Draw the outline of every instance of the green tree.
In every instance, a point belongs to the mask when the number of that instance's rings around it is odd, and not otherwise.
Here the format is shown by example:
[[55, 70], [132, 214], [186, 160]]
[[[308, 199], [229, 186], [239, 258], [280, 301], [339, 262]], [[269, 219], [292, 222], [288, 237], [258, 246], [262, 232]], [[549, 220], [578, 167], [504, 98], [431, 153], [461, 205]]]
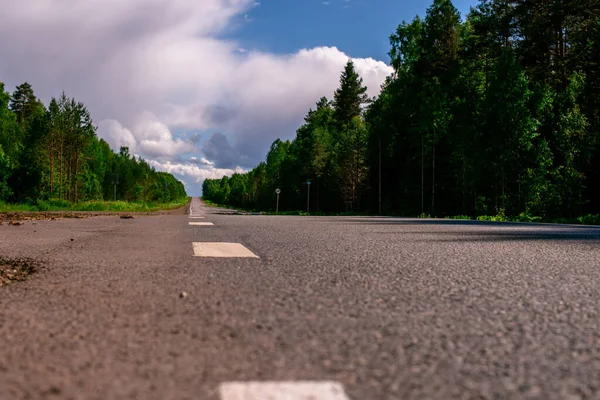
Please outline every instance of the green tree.
[[333, 103], [334, 112], [333, 117], [339, 128], [351, 122], [353, 118], [362, 114], [362, 110], [361, 106], [370, 102], [367, 93], [367, 87], [363, 86], [363, 80], [355, 70], [353, 61], [349, 60], [346, 65], [340, 77], [340, 87], [335, 91]]
[[527, 163], [527, 153], [532, 147], [532, 141], [537, 135], [538, 122], [533, 118], [529, 108], [530, 99], [532, 95], [525, 77], [519, 66], [513, 50], [509, 48], [504, 48], [491, 80], [488, 95], [488, 110], [485, 116], [485, 135], [482, 139], [482, 144], [486, 150], [485, 154], [487, 167], [486, 172], [488, 176], [493, 178], [492, 182], [494, 206], [497, 212], [502, 208], [514, 214], [523, 207], [521, 188]]
[[0, 201], [6, 201], [12, 194], [12, 190], [8, 184], [8, 180], [12, 172], [10, 161], [3, 151], [0, 144]]
[[589, 162], [593, 148], [596, 144], [596, 139], [589, 133], [587, 120], [578, 103], [578, 99], [584, 91], [585, 77], [580, 73], [575, 73], [571, 78], [566, 90], [556, 101], [556, 111], [554, 115], [558, 115], [557, 127], [555, 140], [557, 145], [556, 155], [559, 159], [559, 166], [557, 172], [557, 177], [561, 199], [561, 202], [568, 211], [569, 217], [573, 217], [575, 212], [583, 215], [583, 192], [585, 185], [585, 169]]
[[29, 118], [35, 114], [37, 109], [41, 107], [41, 102], [37, 99], [31, 86], [29, 83], [26, 82], [16, 87], [10, 102], [10, 110], [14, 112], [17, 118], [19, 125], [23, 128]]
[[9, 105], [11, 100], [9, 92], [5, 92], [4, 84], [0, 81], [0, 145], [3, 149], [4, 155], [14, 167], [16, 162], [23, 147], [21, 131], [17, 123], [15, 114], [9, 110]]
[[337, 173], [343, 201], [347, 210], [353, 210], [360, 206], [361, 195], [363, 191], [368, 172], [366, 161], [367, 132], [365, 123], [361, 117], [355, 116], [350, 123], [340, 133], [340, 139], [337, 145], [336, 152], [337, 158]]

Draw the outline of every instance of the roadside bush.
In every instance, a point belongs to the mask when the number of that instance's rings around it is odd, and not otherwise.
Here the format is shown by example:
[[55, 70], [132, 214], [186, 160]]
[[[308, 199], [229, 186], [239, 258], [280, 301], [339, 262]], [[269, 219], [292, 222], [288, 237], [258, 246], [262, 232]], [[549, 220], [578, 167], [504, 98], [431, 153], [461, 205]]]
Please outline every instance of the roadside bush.
[[518, 222], [539, 222], [543, 219], [542, 218], [538, 216], [534, 216], [526, 212], [524, 212], [514, 219]]
[[578, 218], [578, 222], [585, 225], [600, 225], [600, 215], [597, 215], [589, 214]]
[[479, 221], [490, 221], [505, 222], [510, 220], [506, 217], [504, 208], [500, 208], [499, 212], [495, 216], [491, 216], [483, 215], [477, 217], [478, 222]]
[[473, 219], [469, 216], [463, 215], [459, 215], [455, 216], [446, 216], [445, 219], [460, 220], [469, 220]]

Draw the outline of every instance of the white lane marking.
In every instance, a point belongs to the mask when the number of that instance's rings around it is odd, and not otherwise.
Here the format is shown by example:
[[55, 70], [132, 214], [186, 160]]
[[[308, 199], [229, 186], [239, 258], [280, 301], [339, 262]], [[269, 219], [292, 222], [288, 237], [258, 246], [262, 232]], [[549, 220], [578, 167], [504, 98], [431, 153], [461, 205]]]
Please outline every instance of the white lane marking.
[[200, 216], [189, 216], [190, 219], [202, 219], [206, 217]]
[[211, 222], [189, 222], [189, 225], [194, 226], [210, 226], [215, 225]]
[[192, 242], [195, 257], [201, 257], [235, 258], [260, 258], [239, 243], [215, 242]]
[[230, 382], [222, 383], [219, 388], [221, 400], [349, 400], [341, 384], [336, 382], [328, 381], [291, 381], [289, 382]]

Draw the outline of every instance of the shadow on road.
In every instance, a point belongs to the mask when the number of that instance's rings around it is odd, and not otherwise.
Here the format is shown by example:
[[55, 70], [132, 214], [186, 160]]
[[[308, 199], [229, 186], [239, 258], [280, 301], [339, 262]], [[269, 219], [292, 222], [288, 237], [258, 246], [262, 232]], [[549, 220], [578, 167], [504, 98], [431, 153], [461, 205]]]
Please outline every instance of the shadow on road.
[[[594, 233], [546, 231], [542, 232], [536, 231], [527, 231], [519, 232], [509, 231], [506, 232], [427, 232], [430, 234], [442, 236], [441, 238], [426, 240], [433, 242], [453, 242], [478, 241], [482, 242], [505, 241], [570, 241], [589, 242], [600, 246], [600, 233]], [[447, 239], [442, 237], [447, 235]]]
[[494, 222], [465, 220], [385, 219], [378, 220], [370, 219], [360, 220], [354, 219], [348, 224], [355, 225], [378, 227], [389, 227], [393, 226], [402, 227], [418, 227], [418, 230], [411, 230], [410, 232], [394, 230], [378, 233], [390, 235], [417, 234], [434, 235], [439, 237], [434, 239], [425, 239], [425, 241], [439, 242], [490, 241], [516, 241], [539, 240], [570, 241], [585, 241], [594, 242], [600, 245], [600, 228], [593, 226], [578, 226], [524, 223]]
[[596, 226], [558, 224], [517, 222], [509, 222], [487, 221], [467, 220], [435, 219], [400, 218], [397, 217], [354, 217], [351, 221], [358, 222], [378, 224], [403, 225], [456, 225], [477, 226], [500, 227], [511, 227], [515, 228], [524, 227], [549, 228], [577, 229], [596, 230], [600, 231], [600, 227]]

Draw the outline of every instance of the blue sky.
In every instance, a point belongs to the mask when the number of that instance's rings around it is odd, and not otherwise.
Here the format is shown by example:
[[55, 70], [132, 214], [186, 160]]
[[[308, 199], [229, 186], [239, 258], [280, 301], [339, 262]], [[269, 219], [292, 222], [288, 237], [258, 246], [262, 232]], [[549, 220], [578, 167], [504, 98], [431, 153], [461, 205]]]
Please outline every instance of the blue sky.
[[[362, 58], [371, 57], [381, 61], [390, 62], [387, 53], [389, 49], [389, 36], [403, 20], [411, 21], [416, 15], [424, 16], [427, 8], [431, 5], [431, 1], [407, 0], [409, 1], [387, 0], [261, 0], [259, 6], [249, 13], [247, 23], [240, 25], [240, 29], [230, 35], [247, 47], [280, 54], [292, 53], [302, 48], [310, 48], [320, 46], [334, 46], [353, 57]], [[476, 2], [465, 0], [458, 0], [453, 2], [463, 17]]]

